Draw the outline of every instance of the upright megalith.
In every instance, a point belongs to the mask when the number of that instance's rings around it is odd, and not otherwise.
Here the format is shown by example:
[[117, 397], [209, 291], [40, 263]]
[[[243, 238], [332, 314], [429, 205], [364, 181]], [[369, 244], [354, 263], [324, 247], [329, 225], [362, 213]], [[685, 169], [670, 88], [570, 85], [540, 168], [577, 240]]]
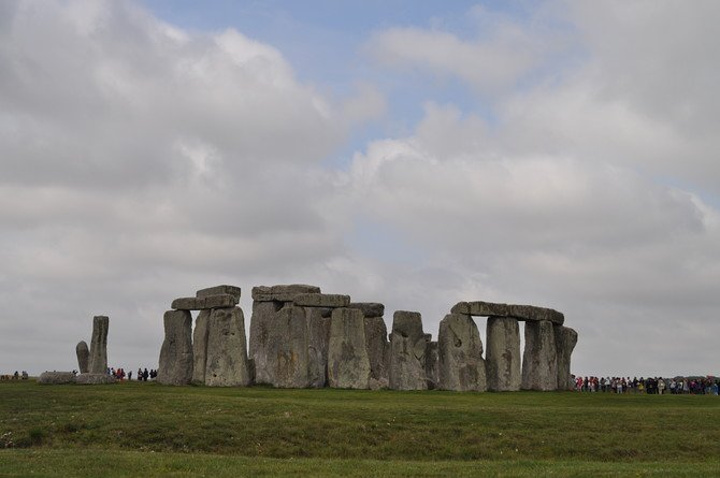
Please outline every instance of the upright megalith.
[[439, 349], [439, 345], [437, 341], [432, 341], [432, 337], [431, 334], [425, 334], [426, 340], [425, 367], [425, 371], [428, 389], [432, 390], [440, 388], [440, 372]]
[[368, 389], [370, 376], [370, 363], [366, 348], [364, 328], [364, 317], [362, 311], [355, 309], [339, 308], [334, 310], [332, 314], [328, 350], [328, 384], [332, 388]]
[[[268, 340], [266, 369], [269, 373], [269, 383], [279, 388], [307, 388], [310, 384], [308, 373], [308, 341], [304, 308], [288, 304], [273, 315], [270, 328], [272, 332]], [[260, 366], [256, 362], [256, 367]]]
[[82, 374], [89, 372], [89, 358], [90, 352], [87, 343], [84, 341], [80, 341], [76, 347], [76, 354], [78, 362], [79, 372]]
[[487, 344], [486, 363], [488, 391], [519, 391], [521, 386], [521, 363], [519, 323], [517, 319], [509, 317], [489, 317], [487, 321], [486, 336]]
[[251, 379], [247, 355], [244, 316], [242, 310], [238, 307], [213, 309], [207, 320], [207, 330], [204, 383], [209, 386], [246, 386], [251, 383]]
[[319, 308], [313, 307], [304, 308], [306, 327], [308, 350], [308, 386], [314, 388], [321, 388], [326, 386], [327, 382], [327, 374], [328, 352], [331, 324], [331, 319], [327, 312], [334, 309]]
[[386, 323], [383, 318], [384, 312], [384, 305], [379, 303], [351, 303], [348, 307], [352, 309], [357, 309], [361, 311], [364, 317], [364, 327], [366, 348], [370, 364], [370, 373], [369, 388], [374, 389], [387, 388], [389, 384], [388, 369], [389, 371], [389, 343]]
[[482, 356], [483, 352], [483, 347], [477, 326], [471, 316], [462, 314], [449, 314], [440, 322], [438, 338], [439, 366], [439, 388], [446, 390], [461, 391], [486, 391], [486, 377], [485, 362]]
[[429, 339], [423, 332], [421, 316], [419, 312], [401, 311], [395, 311], [393, 318], [392, 331], [390, 335], [389, 388], [396, 390], [426, 390], [428, 387], [426, 370], [427, 364], [426, 356]]
[[206, 374], [208, 334], [208, 323], [212, 310], [208, 309], [200, 311], [196, 319], [192, 342], [193, 348], [193, 368], [192, 383], [201, 385], [205, 383]]
[[109, 324], [109, 318], [106, 316], [95, 316], [93, 320], [93, 328], [90, 348], [89, 353], [89, 362], [88, 369], [91, 374], [107, 374], [107, 339]]
[[558, 386], [557, 348], [555, 342], [555, 335], [552, 322], [551, 321], [525, 322], [525, 348], [523, 356], [521, 389], [544, 391], [556, 390]]
[[557, 349], [558, 390], [574, 390], [574, 384], [571, 375], [571, 355], [577, 343], [578, 335], [574, 329], [562, 326], [554, 326], [555, 342]]
[[171, 310], [164, 313], [164, 326], [165, 336], [160, 353], [157, 381], [162, 384], [171, 385], [186, 385], [190, 383], [193, 375], [193, 355], [191, 331], [192, 327], [192, 316], [188, 310]]

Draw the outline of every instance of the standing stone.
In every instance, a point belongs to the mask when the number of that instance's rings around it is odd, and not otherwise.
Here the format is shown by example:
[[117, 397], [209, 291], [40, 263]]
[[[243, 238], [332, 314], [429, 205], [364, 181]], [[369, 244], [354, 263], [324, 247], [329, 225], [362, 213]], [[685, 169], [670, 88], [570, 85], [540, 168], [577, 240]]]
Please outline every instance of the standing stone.
[[248, 365], [244, 319], [243, 311], [238, 307], [213, 309], [207, 321], [207, 340], [204, 383], [209, 386], [248, 386], [251, 381]]
[[525, 322], [525, 348], [523, 356], [521, 389], [530, 390], [547, 391], [556, 390], [558, 386], [557, 352], [552, 322], [548, 321]]
[[316, 388], [321, 388], [326, 386], [327, 382], [328, 349], [331, 329], [331, 318], [325, 315], [326, 310], [313, 307], [305, 307], [304, 310], [307, 330], [308, 350], [308, 371], [309, 387]]
[[[310, 386], [310, 381], [308, 375], [308, 341], [304, 308], [288, 304], [272, 315], [268, 329], [267, 345], [263, 376], [267, 382], [278, 388], [305, 388]], [[256, 361], [256, 367], [260, 365]]]
[[571, 375], [571, 355], [577, 343], [578, 335], [576, 331], [570, 328], [562, 326], [555, 326], [554, 328], [557, 351], [558, 390], [574, 390], [574, 384]]
[[197, 316], [193, 333], [193, 368], [192, 383], [199, 384], [205, 384], [207, 356], [208, 326], [208, 320], [211, 314], [211, 310], [202, 310]]
[[274, 369], [271, 365], [270, 354], [270, 339], [276, 332], [273, 328], [276, 315], [282, 307], [282, 302], [271, 301], [267, 302], [261, 302], [257, 300], [253, 302], [253, 308], [250, 329], [249, 354], [254, 364], [255, 372], [255, 383], [262, 384], [275, 384]]
[[78, 362], [79, 372], [82, 374], [89, 372], [89, 349], [87, 343], [84, 341], [80, 341], [76, 347], [76, 354]]
[[93, 329], [89, 354], [89, 373], [94, 374], [107, 374], [107, 339], [109, 324], [109, 318], [106, 316], [95, 316], [93, 320]]
[[165, 337], [161, 348], [157, 380], [160, 384], [171, 385], [186, 385], [190, 383], [193, 375], [193, 355], [191, 334], [192, 324], [192, 317], [190, 312], [186, 310], [171, 310], [164, 313], [164, 323]]
[[486, 364], [488, 389], [492, 391], [519, 391], [521, 386], [521, 364], [519, 323], [517, 319], [506, 317], [489, 317], [487, 321], [487, 347]]
[[424, 390], [428, 389], [426, 369], [427, 338], [423, 332], [421, 316], [419, 312], [395, 311], [393, 318], [392, 331], [390, 337], [389, 388], [396, 390]]
[[437, 341], [431, 341], [431, 334], [426, 334], [426, 340], [425, 369], [428, 389], [432, 390], [440, 388], [440, 370], [439, 349], [439, 345]]
[[369, 385], [370, 373], [370, 363], [366, 348], [364, 328], [364, 319], [362, 311], [356, 309], [340, 308], [334, 310], [332, 316], [328, 352], [328, 383], [331, 388], [367, 389]]
[[463, 391], [486, 391], [486, 377], [485, 362], [482, 357], [483, 347], [477, 326], [470, 315], [449, 314], [440, 322], [438, 339], [439, 355], [439, 388], [444, 390]]
[[366, 317], [364, 319], [364, 328], [366, 345], [370, 366], [370, 376], [369, 387], [372, 389], [388, 388], [389, 352], [390, 348], [388, 340], [387, 328], [383, 317]]

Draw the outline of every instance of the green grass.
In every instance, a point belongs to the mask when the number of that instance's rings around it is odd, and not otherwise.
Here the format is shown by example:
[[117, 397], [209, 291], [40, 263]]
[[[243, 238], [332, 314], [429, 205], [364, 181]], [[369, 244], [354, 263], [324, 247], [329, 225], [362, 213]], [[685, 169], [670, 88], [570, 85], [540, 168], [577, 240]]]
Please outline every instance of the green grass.
[[[41, 475], [92, 476], [114, 474], [118, 476], [264, 475], [367, 476], [464, 476], [491, 475], [528, 476], [540, 474], [566, 475], [662, 474], [691, 475], [720, 473], [720, 398], [711, 396], [663, 396], [557, 393], [474, 393], [323, 390], [229, 389], [198, 387], [169, 387], [137, 382], [103, 386], [42, 386], [31, 382], [0, 383], [0, 477], [33, 473]], [[100, 472], [91, 466], [112, 467]]]

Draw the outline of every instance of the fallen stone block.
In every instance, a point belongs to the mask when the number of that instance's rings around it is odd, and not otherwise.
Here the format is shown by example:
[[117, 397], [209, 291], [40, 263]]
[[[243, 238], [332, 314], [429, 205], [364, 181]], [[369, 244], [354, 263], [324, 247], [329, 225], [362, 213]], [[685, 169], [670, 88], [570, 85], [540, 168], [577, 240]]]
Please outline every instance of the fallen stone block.
[[102, 374], [89, 373], [85, 374], [80, 374], [75, 377], [75, 383], [79, 385], [96, 385], [111, 384], [116, 383], [116, 379], [110, 375], [106, 373]]
[[45, 385], [51, 385], [68, 384], [75, 383], [75, 374], [72, 372], [67, 372], [47, 371], [42, 373], [39, 377], [37, 383]]

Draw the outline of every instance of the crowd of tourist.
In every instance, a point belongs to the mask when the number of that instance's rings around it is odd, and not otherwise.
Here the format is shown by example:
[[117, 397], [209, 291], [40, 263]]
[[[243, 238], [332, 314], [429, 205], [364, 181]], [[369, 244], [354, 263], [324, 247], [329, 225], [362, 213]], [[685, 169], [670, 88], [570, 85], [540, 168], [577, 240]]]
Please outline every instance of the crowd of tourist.
[[[110, 367], [108, 370], [108, 374], [112, 376], [116, 379], [121, 381], [126, 379], [130, 382], [133, 378], [133, 370], [125, 372], [124, 368], [119, 368]], [[147, 368], [138, 368], [137, 373], [135, 376], [137, 381], [143, 381], [154, 380], [157, 376], [157, 370], [153, 369], [148, 370]]]
[[718, 395], [720, 379], [713, 377], [677, 377], [673, 378], [653, 377], [647, 378], [609, 377], [581, 376], [577, 377], [573, 376], [576, 391], [581, 392], [631, 393], [662, 394], [666, 393], [675, 394], [705, 394]]

